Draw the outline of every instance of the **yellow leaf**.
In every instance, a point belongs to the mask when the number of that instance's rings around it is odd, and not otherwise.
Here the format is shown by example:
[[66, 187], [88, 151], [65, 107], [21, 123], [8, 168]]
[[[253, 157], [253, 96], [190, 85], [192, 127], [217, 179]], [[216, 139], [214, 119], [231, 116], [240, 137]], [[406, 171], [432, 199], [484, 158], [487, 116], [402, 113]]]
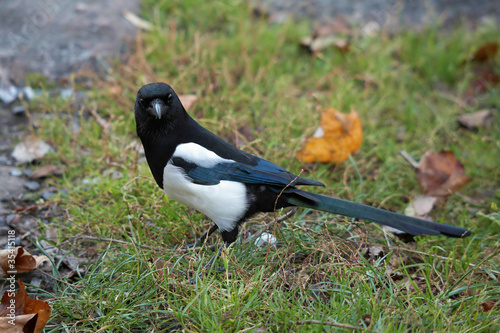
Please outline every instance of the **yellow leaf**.
[[355, 151], [361, 146], [363, 135], [360, 119], [356, 112], [353, 110], [348, 114], [341, 113], [333, 108], [327, 108], [322, 112], [320, 126], [312, 137], [308, 139], [302, 151], [298, 153], [298, 157], [302, 162], [307, 163], [319, 162], [336, 164], [345, 160]]

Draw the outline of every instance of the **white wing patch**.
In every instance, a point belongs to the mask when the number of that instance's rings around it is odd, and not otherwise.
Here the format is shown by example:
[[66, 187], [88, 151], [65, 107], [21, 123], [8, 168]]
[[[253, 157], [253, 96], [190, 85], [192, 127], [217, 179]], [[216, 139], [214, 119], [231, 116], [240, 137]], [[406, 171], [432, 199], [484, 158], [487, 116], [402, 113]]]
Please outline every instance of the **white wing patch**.
[[[233, 230], [237, 221], [242, 218], [248, 207], [245, 185], [239, 182], [223, 181], [216, 185], [202, 185], [192, 183], [181, 168], [174, 165], [170, 162], [164, 167], [163, 180], [163, 188], [168, 197], [193, 208], [203, 213], [213, 220], [217, 225], [221, 231], [228, 231]], [[178, 146], [174, 152], [173, 157], [180, 157], [187, 161], [209, 168], [221, 162], [233, 162], [230, 160], [222, 158], [213, 152], [195, 143], [186, 143]]]
[[189, 162], [191, 162], [203, 167], [210, 168], [214, 166], [219, 163], [234, 163], [234, 161], [222, 158], [214, 152], [207, 149], [195, 143], [186, 143], [178, 145], [172, 157], [179, 157]]

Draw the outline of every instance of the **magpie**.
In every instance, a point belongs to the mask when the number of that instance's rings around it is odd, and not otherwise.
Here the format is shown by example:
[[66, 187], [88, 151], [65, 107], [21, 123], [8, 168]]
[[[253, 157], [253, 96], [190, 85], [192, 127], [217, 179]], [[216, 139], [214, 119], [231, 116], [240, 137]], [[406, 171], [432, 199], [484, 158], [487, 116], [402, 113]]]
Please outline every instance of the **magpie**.
[[[271, 212], [284, 207], [299, 206], [366, 220], [395, 228], [411, 235], [444, 235], [450, 237], [465, 237], [471, 234], [470, 230], [450, 225], [437, 223], [344, 200], [301, 190], [297, 186], [325, 186], [321, 182], [297, 176], [281, 167], [266, 160], [236, 148], [198, 124], [186, 111], [174, 90], [167, 83], [153, 83], [143, 86], [137, 93], [135, 104], [135, 116], [137, 133], [144, 147], [146, 159], [155, 181], [168, 197], [193, 208], [209, 217], [215, 224], [199, 239], [203, 241], [218, 228], [226, 247], [237, 240], [239, 226], [247, 219], [259, 212]], [[208, 263], [205, 268], [210, 266], [218, 253]]]

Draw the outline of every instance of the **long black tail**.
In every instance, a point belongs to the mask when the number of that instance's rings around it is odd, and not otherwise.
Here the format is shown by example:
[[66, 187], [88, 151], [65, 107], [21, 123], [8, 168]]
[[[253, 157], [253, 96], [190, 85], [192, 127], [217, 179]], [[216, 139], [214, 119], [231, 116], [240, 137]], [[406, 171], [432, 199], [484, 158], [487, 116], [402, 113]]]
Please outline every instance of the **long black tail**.
[[468, 237], [471, 233], [469, 230], [451, 225], [432, 222], [381, 209], [347, 201], [332, 197], [296, 190], [294, 194], [287, 197], [287, 201], [292, 205], [315, 209], [342, 215], [370, 221], [389, 226], [415, 236], [424, 234], [429, 235], [445, 235], [449, 237]]

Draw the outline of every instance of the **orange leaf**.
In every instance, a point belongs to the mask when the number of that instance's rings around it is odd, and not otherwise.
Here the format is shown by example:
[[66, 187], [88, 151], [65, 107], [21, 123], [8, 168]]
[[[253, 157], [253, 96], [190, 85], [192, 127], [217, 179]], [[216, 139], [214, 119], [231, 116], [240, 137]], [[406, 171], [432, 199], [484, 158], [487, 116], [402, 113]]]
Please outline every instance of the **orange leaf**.
[[464, 168], [460, 161], [454, 156], [453, 152], [449, 151], [441, 151], [437, 153], [431, 152], [426, 152], [420, 161], [417, 168], [417, 178], [422, 189], [425, 194], [437, 196], [445, 196], [455, 192], [467, 184], [470, 179], [464, 172]]
[[306, 163], [320, 162], [337, 164], [345, 160], [355, 151], [361, 146], [363, 135], [360, 119], [356, 112], [352, 109], [350, 114], [344, 114], [332, 108], [328, 108], [322, 112], [320, 125], [313, 137], [308, 139], [302, 151], [298, 153], [298, 158], [302, 161]]
[[[12, 290], [7, 290], [2, 297], [0, 305], [0, 328], [10, 327], [6, 325], [11, 325], [12, 327], [9, 331], [14, 332], [31, 332], [40, 333], [45, 326], [50, 316], [51, 308], [47, 302], [33, 299], [29, 297], [21, 280], [18, 280], [19, 287], [18, 291], [14, 293]], [[2, 332], [8, 332], [8, 331], [2, 330]]]

